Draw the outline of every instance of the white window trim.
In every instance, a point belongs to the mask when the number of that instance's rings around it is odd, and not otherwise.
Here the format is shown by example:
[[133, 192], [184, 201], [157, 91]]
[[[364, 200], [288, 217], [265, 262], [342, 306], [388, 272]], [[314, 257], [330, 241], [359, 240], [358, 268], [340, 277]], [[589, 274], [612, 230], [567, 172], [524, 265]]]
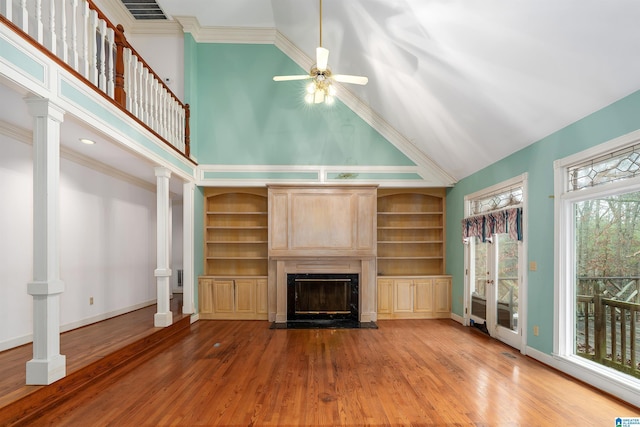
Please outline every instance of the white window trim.
[[568, 167], [578, 162], [626, 147], [638, 143], [640, 136], [639, 130], [554, 162], [554, 250], [556, 262], [554, 268], [554, 336], [552, 360], [548, 360], [555, 368], [640, 407], [640, 381], [616, 370], [588, 360], [574, 354], [575, 333], [574, 322], [575, 305], [574, 290], [575, 286], [574, 279], [575, 256], [573, 243], [575, 240], [572, 207], [575, 203], [589, 199], [636, 191], [640, 191], [640, 176], [569, 192], [567, 171]]

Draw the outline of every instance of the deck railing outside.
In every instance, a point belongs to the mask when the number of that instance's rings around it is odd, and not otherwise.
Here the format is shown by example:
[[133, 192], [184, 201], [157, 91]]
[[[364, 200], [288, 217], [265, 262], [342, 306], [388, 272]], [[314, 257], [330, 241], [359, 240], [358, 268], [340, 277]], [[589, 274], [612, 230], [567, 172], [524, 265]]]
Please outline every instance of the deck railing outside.
[[89, 0], [0, 0], [0, 12], [4, 18], [76, 72], [134, 116], [182, 154], [189, 158], [189, 106], [181, 102], [126, 40], [122, 25], [114, 26], [98, 8]]
[[[596, 295], [578, 295], [576, 299], [577, 354], [636, 377], [640, 377], [640, 369], [637, 358], [638, 326], [640, 306], [637, 302], [639, 281], [637, 277], [629, 278], [601, 278], [597, 279], [580, 278], [578, 289], [584, 290], [591, 289]], [[613, 285], [613, 281], [619, 283], [612, 291], [608, 289], [606, 284]], [[594, 286], [594, 280], [600, 283]]]

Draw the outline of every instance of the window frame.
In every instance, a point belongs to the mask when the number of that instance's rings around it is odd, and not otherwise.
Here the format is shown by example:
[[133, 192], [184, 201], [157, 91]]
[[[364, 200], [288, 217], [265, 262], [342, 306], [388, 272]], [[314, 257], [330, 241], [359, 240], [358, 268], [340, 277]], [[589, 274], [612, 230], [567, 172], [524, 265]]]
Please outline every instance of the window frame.
[[628, 375], [577, 355], [575, 351], [575, 312], [576, 308], [575, 295], [575, 266], [576, 262], [575, 247], [575, 204], [586, 200], [640, 191], [640, 176], [637, 176], [571, 191], [569, 185], [568, 169], [578, 163], [638, 144], [640, 136], [639, 130], [561, 159], [554, 161], [554, 250], [556, 262], [554, 268], [554, 332], [552, 357], [560, 364], [562, 370], [605, 391], [630, 401], [637, 401], [640, 394], [640, 381]]

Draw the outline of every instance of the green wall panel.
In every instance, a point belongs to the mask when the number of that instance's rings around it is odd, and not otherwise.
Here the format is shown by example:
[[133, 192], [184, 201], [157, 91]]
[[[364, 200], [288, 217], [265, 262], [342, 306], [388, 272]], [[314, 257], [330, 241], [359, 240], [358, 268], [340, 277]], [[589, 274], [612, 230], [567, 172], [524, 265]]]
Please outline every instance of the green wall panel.
[[[528, 210], [525, 214], [528, 220], [528, 227], [525, 231], [525, 238], [528, 250], [527, 266], [530, 260], [537, 262], [537, 271], [526, 271], [528, 280], [527, 309], [527, 335], [528, 345], [540, 351], [550, 354], [553, 346], [554, 278], [554, 232], [553, 165], [554, 161], [636, 130], [640, 128], [640, 92], [636, 92], [572, 124], [462, 180], [447, 192], [447, 273], [453, 276], [452, 310], [461, 317], [463, 313], [464, 270], [463, 259], [464, 251], [461, 234], [461, 222], [464, 213], [463, 197], [526, 172], [528, 173]], [[539, 336], [533, 336], [533, 325], [539, 325]]]
[[20, 69], [39, 82], [44, 84], [45, 74], [45, 67], [30, 56], [26, 54], [4, 39], [0, 38], [0, 52], [2, 52], [2, 57]]
[[414, 163], [339, 100], [330, 106], [325, 104], [307, 105], [303, 100], [305, 81], [275, 82], [271, 79], [274, 75], [306, 73], [274, 45], [195, 43], [188, 34], [185, 39], [185, 60], [186, 89], [192, 109], [193, 149], [200, 164], [249, 165], [363, 165], [414, 166]]

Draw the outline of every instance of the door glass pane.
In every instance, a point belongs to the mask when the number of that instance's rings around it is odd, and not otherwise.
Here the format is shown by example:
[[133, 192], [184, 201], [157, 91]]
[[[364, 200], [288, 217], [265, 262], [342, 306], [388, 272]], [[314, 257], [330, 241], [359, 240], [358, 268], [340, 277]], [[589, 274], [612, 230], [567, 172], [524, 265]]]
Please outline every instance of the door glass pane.
[[471, 283], [471, 292], [472, 304], [471, 311], [472, 315], [484, 320], [486, 319], [486, 302], [487, 298], [486, 291], [486, 284], [488, 277], [487, 250], [488, 244], [484, 243], [478, 238], [473, 238], [475, 266]]
[[518, 241], [513, 239], [507, 234], [501, 234], [495, 236], [498, 248], [497, 297], [496, 317], [498, 325], [513, 330], [517, 330], [518, 316]]

